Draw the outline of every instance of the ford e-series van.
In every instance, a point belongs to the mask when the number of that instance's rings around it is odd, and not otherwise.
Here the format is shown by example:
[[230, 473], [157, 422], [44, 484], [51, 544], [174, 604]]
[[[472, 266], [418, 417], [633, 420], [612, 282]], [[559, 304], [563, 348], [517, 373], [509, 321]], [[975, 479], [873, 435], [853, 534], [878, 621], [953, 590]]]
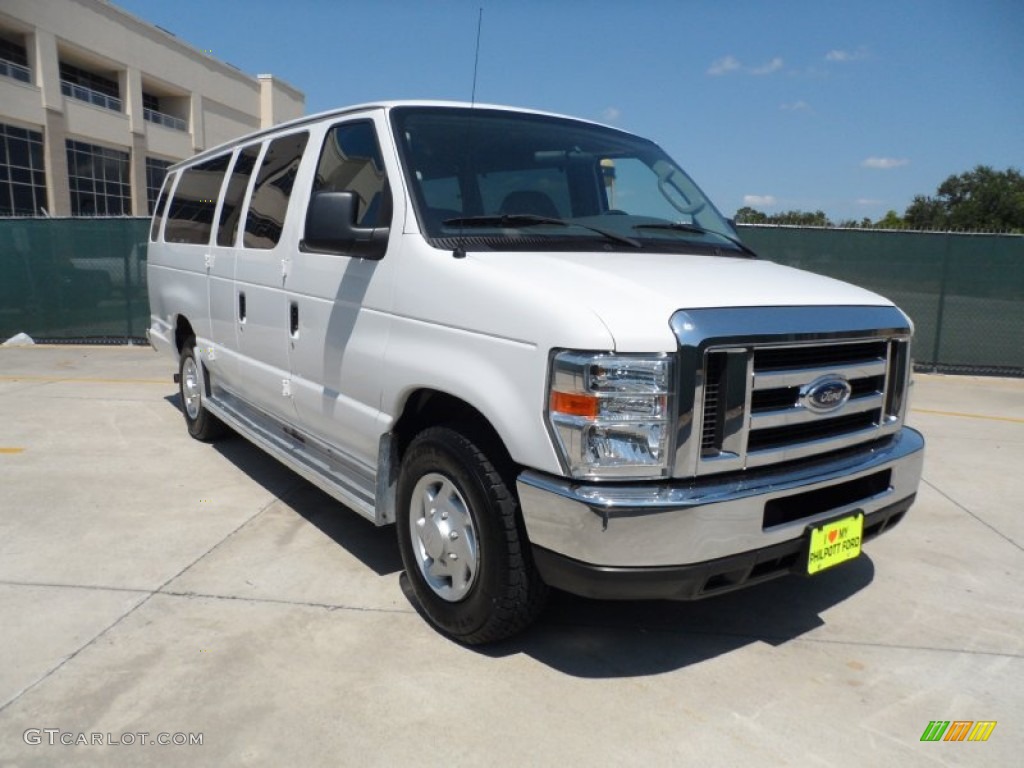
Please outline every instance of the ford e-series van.
[[380, 525], [394, 523], [405, 569], [423, 613], [443, 632], [467, 644], [510, 636], [537, 617], [549, 586], [600, 599], [700, 599], [790, 573], [815, 574], [859, 555], [862, 544], [900, 521], [914, 500], [922, 469], [923, 438], [906, 426], [912, 323], [890, 301], [860, 288], [758, 259], [682, 169], [653, 142], [598, 124], [525, 110], [428, 102], [389, 102], [342, 109], [289, 122], [207, 151], [170, 169], [157, 202], [149, 243], [150, 343], [176, 358], [184, 418], [192, 437], [210, 441], [230, 427], [355, 511]]

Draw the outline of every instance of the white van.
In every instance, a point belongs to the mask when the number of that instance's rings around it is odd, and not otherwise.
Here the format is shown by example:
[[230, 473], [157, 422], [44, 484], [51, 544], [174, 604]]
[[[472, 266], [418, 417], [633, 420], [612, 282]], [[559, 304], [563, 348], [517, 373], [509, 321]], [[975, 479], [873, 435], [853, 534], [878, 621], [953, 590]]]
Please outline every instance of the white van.
[[379, 524], [395, 523], [404, 566], [423, 612], [440, 630], [465, 643], [491, 642], [521, 630], [537, 616], [549, 585], [588, 597], [693, 599], [720, 593], [789, 573], [813, 574], [859, 555], [862, 543], [898, 523], [914, 500], [922, 472], [923, 439], [904, 425], [910, 379], [911, 321], [888, 301], [860, 288], [758, 259], [688, 176], [655, 144], [611, 127], [534, 111], [433, 102], [387, 102], [331, 111], [255, 133], [173, 166], [166, 179], [153, 218], [148, 259], [152, 345], [178, 360], [182, 408], [192, 437], [210, 441], [229, 426], [352, 509]]

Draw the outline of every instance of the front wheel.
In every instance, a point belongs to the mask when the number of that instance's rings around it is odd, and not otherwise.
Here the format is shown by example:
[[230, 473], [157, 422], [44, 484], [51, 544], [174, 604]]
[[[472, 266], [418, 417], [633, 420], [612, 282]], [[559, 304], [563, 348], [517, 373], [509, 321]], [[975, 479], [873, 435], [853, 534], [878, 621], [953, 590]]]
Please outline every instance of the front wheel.
[[429, 620], [450, 637], [468, 644], [482, 644], [507, 638], [528, 626], [542, 609], [547, 589], [534, 568], [519, 515], [517, 499], [499, 469], [478, 442], [448, 427], [433, 427], [419, 434], [411, 443], [402, 462], [398, 484], [398, 538], [405, 569], [420, 607]]
[[199, 441], [210, 442], [222, 436], [227, 430], [223, 423], [219, 420], [204, 407], [205, 390], [200, 368], [201, 364], [197, 357], [194, 346], [194, 339], [190, 338], [182, 348], [179, 369], [179, 389], [181, 406], [190, 435]]

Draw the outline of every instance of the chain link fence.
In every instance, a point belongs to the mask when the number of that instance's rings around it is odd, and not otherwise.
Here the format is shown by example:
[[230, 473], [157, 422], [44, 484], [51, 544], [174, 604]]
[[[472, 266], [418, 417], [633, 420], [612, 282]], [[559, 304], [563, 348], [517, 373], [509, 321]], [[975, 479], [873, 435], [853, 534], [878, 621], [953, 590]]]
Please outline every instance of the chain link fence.
[[1024, 376], [1024, 235], [970, 234], [877, 230], [836, 229], [756, 225], [740, 225], [740, 237], [764, 258], [853, 283], [887, 296], [909, 314], [915, 324], [914, 358], [918, 369], [954, 373]]
[[[919, 368], [949, 372], [1024, 376], [1024, 236], [935, 233], [883, 230], [839, 229], [761, 225], [740, 225], [741, 237], [765, 258], [861, 285], [893, 300], [910, 315], [916, 326], [914, 354]], [[36, 341], [91, 342], [144, 341], [149, 314], [146, 286], [146, 248], [149, 220], [128, 218], [80, 219], [0, 219], [0, 342], [24, 332]]]

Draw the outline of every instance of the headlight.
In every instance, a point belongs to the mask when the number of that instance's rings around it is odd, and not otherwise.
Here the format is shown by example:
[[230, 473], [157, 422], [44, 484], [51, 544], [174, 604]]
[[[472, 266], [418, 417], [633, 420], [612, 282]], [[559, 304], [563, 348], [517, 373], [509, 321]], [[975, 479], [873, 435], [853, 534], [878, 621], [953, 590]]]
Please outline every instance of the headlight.
[[669, 356], [641, 356], [563, 352], [553, 357], [548, 404], [548, 419], [561, 455], [572, 477], [595, 480], [626, 479], [654, 479], [666, 477], [669, 471], [669, 452], [673, 404], [672, 365]]

